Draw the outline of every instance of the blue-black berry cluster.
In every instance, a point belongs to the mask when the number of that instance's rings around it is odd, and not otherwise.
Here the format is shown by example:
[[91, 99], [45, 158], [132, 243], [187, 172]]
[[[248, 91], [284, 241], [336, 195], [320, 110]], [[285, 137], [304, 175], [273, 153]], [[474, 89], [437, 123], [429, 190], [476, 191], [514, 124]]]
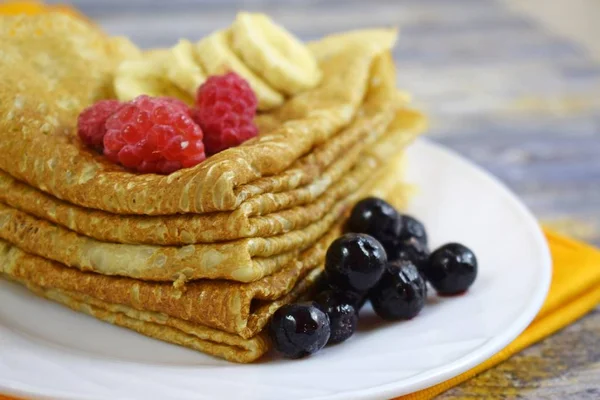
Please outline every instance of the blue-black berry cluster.
[[476, 279], [478, 265], [475, 255], [468, 247], [458, 243], [445, 244], [430, 254], [426, 229], [420, 221], [409, 215], [403, 215], [383, 199], [370, 197], [358, 202], [352, 210], [346, 225], [347, 233], [334, 241], [330, 246], [325, 256], [325, 269], [321, 279], [317, 284], [318, 293], [313, 302], [298, 303], [284, 306], [275, 313], [269, 328], [270, 335], [275, 348], [285, 356], [291, 358], [299, 358], [312, 354], [326, 345], [343, 342], [353, 335], [357, 327], [359, 311], [366, 301], [370, 301], [377, 315], [386, 320], [409, 320], [418, 315], [425, 305], [427, 294], [427, 281], [439, 295], [448, 296], [464, 293]]

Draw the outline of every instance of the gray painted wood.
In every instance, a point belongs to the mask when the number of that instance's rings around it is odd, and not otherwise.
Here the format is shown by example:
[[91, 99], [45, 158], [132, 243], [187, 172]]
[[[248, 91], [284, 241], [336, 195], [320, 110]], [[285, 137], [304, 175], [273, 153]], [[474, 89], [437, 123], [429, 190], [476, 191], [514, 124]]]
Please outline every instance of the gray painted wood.
[[[431, 118], [430, 136], [463, 154], [500, 178], [524, 200], [539, 218], [600, 246], [600, 66], [576, 44], [555, 36], [527, 18], [509, 11], [502, 2], [476, 0], [404, 0], [294, 1], [252, 0], [243, 1], [141, 0], [72, 1], [111, 33], [128, 35], [142, 47], [169, 46], [181, 37], [196, 39], [214, 30], [228, 25], [238, 9], [265, 11], [304, 39], [313, 39], [332, 32], [365, 27], [398, 25], [401, 29], [401, 39], [395, 53], [399, 85], [413, 93], [415, 104], [424, 109]], [[443, 398], [553, 398], [600, 399], [600, 356], [598, 339], [600, 335], [600, 312], [595, 312], [578, 323], [483, 375], [447, 393]]]

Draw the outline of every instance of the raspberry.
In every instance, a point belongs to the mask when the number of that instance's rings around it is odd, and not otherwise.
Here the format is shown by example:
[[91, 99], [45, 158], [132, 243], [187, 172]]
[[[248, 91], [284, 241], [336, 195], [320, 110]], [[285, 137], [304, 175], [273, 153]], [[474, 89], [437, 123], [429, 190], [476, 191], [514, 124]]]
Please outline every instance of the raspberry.
[[106, 132], [105, 124], [106, 120], [122, 106], [122, 103], [117, 100], [101, 100], [81, 112], [78, 117], [78, 134], [83, 143], [90, 147], [102, 152], [103, 144], [103, 139]]
[[183, 103], [164, 98], [153, 98], [143, 95], [126, 103], [106, 121], [106, 134], [104, 138], [104, 154], [110, 160], [132, 169], [145, 173], [157, 173], [168, 174], [182, 168], [191, 167], [201, 162], [206, 158], [204, 149], [202, 129], [190, 118], [188, 106], [182, 107]]
[[257, 107], [257, 99], [249, 84], [237, 74], [231, 72], [220, 76], [211, 76], [199, 88], [197, 94], [197, 104], [198, 108], [193, 111], [192, 116], [201, 127], [204, 133], [204, 141], [207, 153], [213, 154], [238, 145], [258, 134], [258, 130], [253, 121]]
[[156, 97], [153, 99], [157, 102], [161, 102], [164, 104], [168, 104], [172, 106], [185, 113], [189, 114], [191, 113], [191, 109], [182, 101], [176, 98], [170, 97]]

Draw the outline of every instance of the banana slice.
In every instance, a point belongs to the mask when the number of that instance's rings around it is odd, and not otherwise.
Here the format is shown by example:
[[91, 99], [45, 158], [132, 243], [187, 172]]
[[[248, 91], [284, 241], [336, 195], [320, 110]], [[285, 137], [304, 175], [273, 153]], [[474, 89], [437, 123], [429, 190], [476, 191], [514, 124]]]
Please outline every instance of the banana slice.
[[108, 43], [110, 48], [111, 54], [115, 57], [121, 60], [130, 59], [137, 59], [141, 58], [142, 54], [141, 50], [127, 38], [122, 36], [110, 37]]
[[167, 49], [160, 49], [145, 53], [141, 59], [127, 60], [121, 63], [117, 69], [114, 81], [114, 89], [119, 100], [128, 101], [142, 94], [153, 96], [167, 96], [179, 98], [189, 104], [193, 104], [193, 97], [180, 89], [172, 83], [166, 77], [166, 68], [171, 57], [171, 52]]
[[231, 31], [218, 31], [198, 42], [195, 47], [195, 57], [209, 75], [213, 75], [222, 74], [228, 71], [235, 72], [248, 81], [255, 93], [258, 99], [258, 109], [262, 111], [271, 109], [280, 106], [284, 101], [284, 97], [266, 83], [246, 66], [238, 57], [229, 46]]
[[286, 94], [292, 95], [318, 85], [321, 78], [321, 72], [314, 56], [306, 46], [283, 28], [273, 22], [266, 16], [262, 14], [242, 13], [238, 14], [236, 19], [232, 26], [232, 44], [234, 49], [248, 67], [258, 74], [275, 89]]
[[167, 65], [167, 78], [180, 89], [188, 94], [194, 99], [198, 86], [202, 84], [206, 79], [206, 75], [196, 61], [194, 55], [194, 48], [193, 44], [186, 40], [180, 40], [177, 45], [171, 49], [171, 56]]
[[360, 45], [364, 43], [371, 45], [375, 52], [379, 53], [392, 49], [397, 39], [398, 33], [397, 29], [364, 29], [330, 35], [322, 39], [308, 43], [307, 47], [319, 61], [321, 61], [353, 45]]

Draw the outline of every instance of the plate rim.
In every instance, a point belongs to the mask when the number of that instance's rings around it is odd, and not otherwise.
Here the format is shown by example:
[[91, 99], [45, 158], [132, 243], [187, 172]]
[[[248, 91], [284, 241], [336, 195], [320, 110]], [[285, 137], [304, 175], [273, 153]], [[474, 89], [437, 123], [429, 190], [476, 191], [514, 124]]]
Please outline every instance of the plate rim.
[[[487, 340], [476, 349], [461, 357], [449, 363], [414, 375], [410, 377], [386, 384], [357, 390], [337, 392], [333, 394], [306, 398], [310, 400], [361, 400], [377, 398], [388, 398], [408, 394], [431, 387], [461, 374], [478, 365], [500, 351], [508, 345], [526, 329], [536, 316], [541, 308], [547, 296], [550, 286], [552, 275], [552, 260], [548, 243], [536, 218], [530, 210], [506, 184], [474, 162], [445, 146], [427, 138], [419, 138], [411, 146], [423, 146], [450, 158], [455, 162], [463, 165], [471, 169], [473, 173], [486, 180], [497, 189], [520, 215], [535, 243], [540, 255], [540, 267], [544, 274], [539, 277], [538, 284], [528, 304], [514, 321], [500, 335], [496, 335]], [[55, 398], [68, 399], [99, 399], [100, 397], [92, 395], [82, 397], [68, 391], [44, 391], [38, 387], [19, 385], [3, 380], [0, 376], [0, 394], [22, 397], [33, 396], [37, 398], [51, 399]]]

